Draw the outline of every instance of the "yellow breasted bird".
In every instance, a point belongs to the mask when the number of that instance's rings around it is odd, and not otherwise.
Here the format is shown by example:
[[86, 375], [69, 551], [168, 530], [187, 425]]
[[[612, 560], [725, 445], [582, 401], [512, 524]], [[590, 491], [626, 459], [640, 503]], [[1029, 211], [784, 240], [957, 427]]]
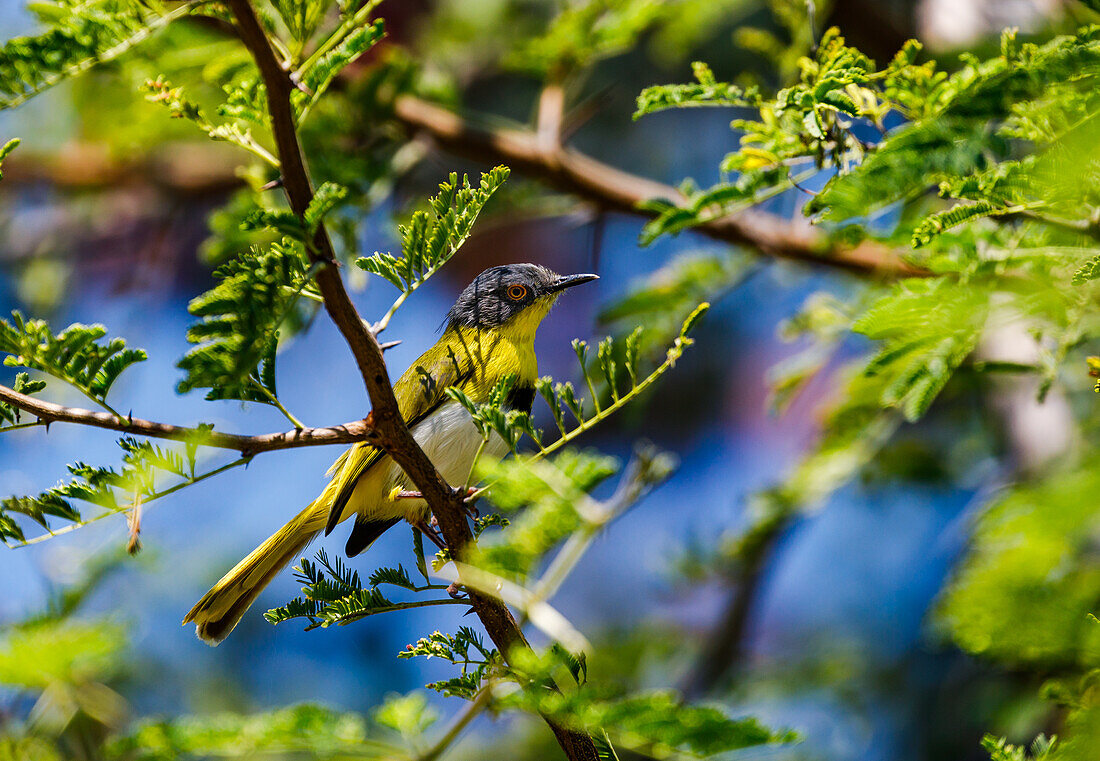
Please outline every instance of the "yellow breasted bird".
[[[534, 344], [536, 330], [564, 289], [598, 278], [592, 274], [560, 276], [537, 264], [514, 264], [486, 269], [463, 291], [447, 315], [446, 328], [437, 343], [420, 356], [393, 386], [402, 415], [416, 440], [449, 484], [461, 485], [468, 476], [482, 439], [466, 410], [444, 392], [450, 386], [458, 387], [476, 403], [484, 403], [495, 386], [508, 375], [515, 378], [506, 405], [529, 412], [538, 375]], [[345, 548], [349, 558], [367, 549], [382, 533], [403, 519], [422, 527], [430, 512], [423, 499], [400, 497], [401, 492], [415, 487], [388, 455], [364, 442], [350, 448], [336, 460], [329, 472], [331, 480], [319, 497], [227, 573], [189, 612], [182, 623], [195, 622], [198, 637], [214, 646], [226, 638], [265, 586], [321, 532], [330, 533], [340, 521], [356, 518]], [[504, 441], [494, 434], [484, 448], [481, 457], [497, 460], [508, 451]]]

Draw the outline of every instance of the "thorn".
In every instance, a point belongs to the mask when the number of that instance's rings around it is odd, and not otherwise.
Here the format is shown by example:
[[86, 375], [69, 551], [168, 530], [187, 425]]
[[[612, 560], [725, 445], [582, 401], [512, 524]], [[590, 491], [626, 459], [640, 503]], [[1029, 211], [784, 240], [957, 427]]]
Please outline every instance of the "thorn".
[[276, 189], [282, 187], [284, 183], [284, 180], [282, 176], [280, 176], [260, 187], [260, 191], [266, 191]]
[[128, 426], [132, 426], [133, 422], [132, 409], [128, 412], [127, 421]]
[[380, 344], [380, 349], [383, 353], [389, 349], [393, 348], [402, 343], [402, 340], [393, 340]]

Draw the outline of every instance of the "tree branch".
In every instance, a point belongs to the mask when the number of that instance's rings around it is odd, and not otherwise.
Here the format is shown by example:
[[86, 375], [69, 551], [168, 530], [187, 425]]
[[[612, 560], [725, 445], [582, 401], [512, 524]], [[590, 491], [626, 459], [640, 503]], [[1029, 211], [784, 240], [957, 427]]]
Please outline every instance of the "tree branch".
[[[684, 196], [674, 187], [617, 169], [570, 148], [550, 144], [537, 133], [527, 130], [478, 127], [447, 109], [412, 96], [400, 96], [394, 104], [395, 118], [411, 130], [426, 132], [443, 149], [492, 164], [505, 163], [514, 170], [540, 179], [562, 190], [593, 202], [605, 209], [652, 217], [652, 212], [637, 207], [644, 201], [660, 198], [682, 203]], [[888, 277], [928, 276], [930, 272], [904, 262], [894, 250], [867, 241], [854, 248], [831, 247], [823, 235], [805, 225], [796, 224], [766, 213], [752, 210], [710, 221], [691, 228], [714, 239], [754, 249], [767, 256], [833, 267], [857, 273]]]
[[757, 539], [755, 546], [743, 557], [733, 582], [734, 586], [724, 610], [701, 649], [690, 669], [681, 680], [680, 689], [686, 700], [699, 700], [725, 681], [726, 677], [743, 663], [750, 616], [762, 583], [765, 568], [772, 559], [779, 539], [793, 521], [795, 514], [791, 512], [775, 518]]
[[[373, 408], [366, 421], [377, 430], [377, 442], [409, 475], [436, 516], [446, 541], [460, 559], [473, 538], [464, 513], [465, 489], [457, 490], [448, 485], [413, 438], [402, 417], [390, 383], [381, 348], [356, 311], [340, 277], [332, 245], [324, 225], [319, 225], [309, 253], [314, 264], [320, 264], [315, 277], [329, 314], [347, 341], [361, 372]], [[292, 211], [302, 219], [314, 195], [298, 141], [291, 99], [294, 84], [277, 58], [248, 0], [227, 0], [242, 39], [254, 59], [266, 86], [271, 126], [282, 168], [283, 183]], [[508, 608], [491, 597], [471, 591], [469, 601], [504, 658], [517, 645], [528, 646]], [[571, 761], [597, 761], [598, 755], [591, 738], [547, 720], [564, 752]]]
[[155, 422], [133, 417], [120, 417], [109, 413], [59, 405], [19, 393], [4, 385], [0, 385], [0, 400], [34, 416], [47, 425], [56, 422], [78, 424], [155, 438], [186, 442], [217, 448], [235, 450], [247, 457], [263, 452], [311, 446], [355, 443], [374, 437], [374, 429], [366, 420], [355, 421], [332, 427], [298, 429], [286, 432], [251, 435], [243, 435]]

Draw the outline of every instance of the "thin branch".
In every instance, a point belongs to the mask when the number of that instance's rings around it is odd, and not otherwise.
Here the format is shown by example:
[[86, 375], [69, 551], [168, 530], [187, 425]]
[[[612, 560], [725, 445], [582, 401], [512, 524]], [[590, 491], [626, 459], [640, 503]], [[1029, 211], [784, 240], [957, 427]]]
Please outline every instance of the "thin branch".
[[[345, 625], [354, 621], [371, 616], [386, 613], [419, 608], [449, 605], [458, 605], [469, 606], [469, 600], [448, 597], [446, 598], [397, 602], [387, 606], [382, 606], [365, 611], [359, 611], [342, 616], [337, 616], [319, 623], [315, 626], [309, 626], [306, 631], [321, 627], [326, 627], [333, 624], [340, 625]], [[447, 589], [447, 586], [433, 584], [432, 588], [438, 588]]]
[[307, 427], [283, 405], [276, 395], [271, 392], [268, 388], [261, 383], [253, 381], [255, 388], [261, 392], [287, 419], [298, 430], [302, 430]]
[[441, 738], [429, 749], [417, 757], [417, 761], [434, 761], [439, 758], [460, 735], [467, 726], [491, 704], [492, 691], [491, 683], [484, 686], [456, 719]]
[[41, 420], [37, 420], [33, 422], [19, 423], [0, 427], [0, 433], [4, 433], [11, 431], [36, 427], [41, 427], [48, 424]]
[[[154, 438], [173, 440], [217, 448], [235, 450], [248, 457], [263, 452], [311, 446], [357, 443], [374, 437], [374, 429], [367, 420], [355, 421], [332, 427], [296, 429], [292, 431], [254, 435], [243, 435], [155, 422], [138, 418], [117, 416], [109, 413], [59, 405], [19, 393], [4, 385], [0, 385], [0, 400], [37, 417], [40, 424], [46, 426], [55, 422], [77, 424]], [[20, 424], [27, 428], [36, 424]]]
[[[319, 225], [309, 250], [310, 259], [320, 266], [315, 277], [327, 312], [342, 333], [355, 358], [373, 407], [366, 421], [378, 432], [377, 442], [413, 480], [436, 517], [448, 545], [460, 559], [474, 539], [462, 504], [467, 492], [449, 486], [414, 439], [404, 421], [392, 389], [381, 348], [357, 312], [340, 277], [333, 248], [324, 224]], [[234, 17], [242, 40], [254, 59], [265, 84], [272, 131], [282, 167], [283, 185], [292, 211], [302, 219], [314, 195], [298, 141], [291, 97], [295, 86], [286, 70], [281, 66], [249, 0], [228, 0], [229, 9]], [[473, 592], [469, 601], [494, 643], [505, 658], [515, 646], [529, 646], [507, 607], [494, 597]], [[570, 761], [598, 761], [598, 754], [590, 736], [568, 729], [548, 718], [547, 722]]]
[[757, 539], [755, 546], [742, 558], [733, 581], [733, 588], [724, 610], [689, 670], [682, 679], [679, 688], [686, 700], [700, 699], [712, 690], [740, 665], [744, 656], [750, 616], [762, 583], [765, 569], [773, 557], [780, 538], [794, 519], [794, 512], [778, 517], [770, 523]]
[[565, 94], [563, 86], [556, 82], [549, 82], [541, 90], [538, 104], [536, 132], [540, 147], [547, 156], [554, 156], [559, 152], [562, 146], [562, 138], [565, 107]]
[[[150, 495], [142, 500], [142, 506], [188, 487], [250, 462], [252, 457], [242, 457], [199, 476], [191, 478], [164, 490]], [[40, 543], [47, 540], [66, 534], [100, 520], [123, 513], [133, 505], [122, 506], [119, 510], [109, 510], [86, 520], [75, 522], [55, 531], [40, 535], [29, 540], [7, 545], [13, 548], [19, 548]]]
[[[606, 209], [651, 217], [654, 213], [638, 207], [640, 203], [654, 199], [684, 202], [677, 188], [614, 168], [568, 147], [546, 148], [538, 133], [529, 130], [479, 127], [444, 108], [412, 96], [401, 96], [394, 103], [394, 116], [409, 129], [428, 133], [442, 149], [491, 163], [505, 163], [515, 171], [537, 178]], [[752, 248], [767, 256], [833, 267], [857, 273], [888, 277], [928, 276], [930, 272], [904, 262], [895, 251], [867, 241], [854, 248], [831, 248], [825, 237], [806, 225], [794, 223], [760, 211], [752, 210], [708, 221], [692, 229], [715, 239]]]

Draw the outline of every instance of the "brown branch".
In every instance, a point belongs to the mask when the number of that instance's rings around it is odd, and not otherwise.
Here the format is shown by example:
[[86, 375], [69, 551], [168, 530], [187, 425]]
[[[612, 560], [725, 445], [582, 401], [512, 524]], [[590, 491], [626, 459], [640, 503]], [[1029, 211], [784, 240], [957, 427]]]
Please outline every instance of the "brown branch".
[[[677, 188], [614, 168], [568, 147], [549, 145], [538, 133], [528, 130], [479, 127], [444, 108], [412, 96], [401, 96], [394, 102], [395, 117], [411, 130], [426, 132], [443, 149], [490, 163], [505, 163], [515, 171], [540, 179], [555, 187], [593, 202], [605, 209], [646, 216], [654, 216], [653, 212], [638, 207], [640, 203], [654, 199], [684, 202]], [[714, 239], [754, 249], [767, 256], [833, 267], [857, 273], [888, 277], [927, 276], [930, 272], [905, 262], [891, 249], [869, 242], [850, 248], [831, 247], [825, 237], [806, 225], [790, 222], [770, 214], [753, 210], [705, 222], [692, 228]]]
[[779, 539], [794, 519], [794, 512], [775, 517], [756, 539], [755, 544], [740, 558], [733, 589], [725, 608], [691, 667], [680, 683], [680, 690], [688, 701], [701, 699], [725, 681], [728, 675], [739, 667], [743, 661], [750, 617], [760, 589], [765, 569], [773, 556]]
[[[381, 349], [374, 335], [367, 329], [351, 301], [340, 277], [331, 242], [323, 225], [319, 226], [310, 249], [310, 259], [319, 266], [316, 277], [327, 311], [347, 341], [359, 367], [373, 408], [367, 419], [379, 435], [377, 441], [413, 480], [435, 515], [448, 545], [460, 559], [473, 539], [464, 511], [465, 491], [449, 487], [412, 436], [401, 415], [388, 375]], [[227, 0], [242, 39], [254, 59], [266, 85], [269, 114], [282, 171], [283, 185], [292, 211], [302, 219], [314, 195], [298, 141], [291, 97], [295, 85], [277, 58], [248, 0]], [[528, 645], [507, 607], [497, 599], [471, 591], [470, 602], [496, 646], [506, 658], [514, 647]], [[574, 761], [597, 761], [598, 755], [591, 738], [546, 719], [568, 758]]]
[[244, 458], [267, 451], [334, 444], [349, 444], [367, 440], [375, 434], [367, 420], [355, 421], [332, 427], [295, 429], [291, 431], [256, 435], [243, 435], [155, 422], [129, 416], [124, 418], [109, 413], [59, 405], [19, 393], [4, 385], [0, 385], [0, 400], [34, 416], [44, 425], [56, 422], [84, 425], [154, 438], [186, 442], [211, 447], [239, 451]]

